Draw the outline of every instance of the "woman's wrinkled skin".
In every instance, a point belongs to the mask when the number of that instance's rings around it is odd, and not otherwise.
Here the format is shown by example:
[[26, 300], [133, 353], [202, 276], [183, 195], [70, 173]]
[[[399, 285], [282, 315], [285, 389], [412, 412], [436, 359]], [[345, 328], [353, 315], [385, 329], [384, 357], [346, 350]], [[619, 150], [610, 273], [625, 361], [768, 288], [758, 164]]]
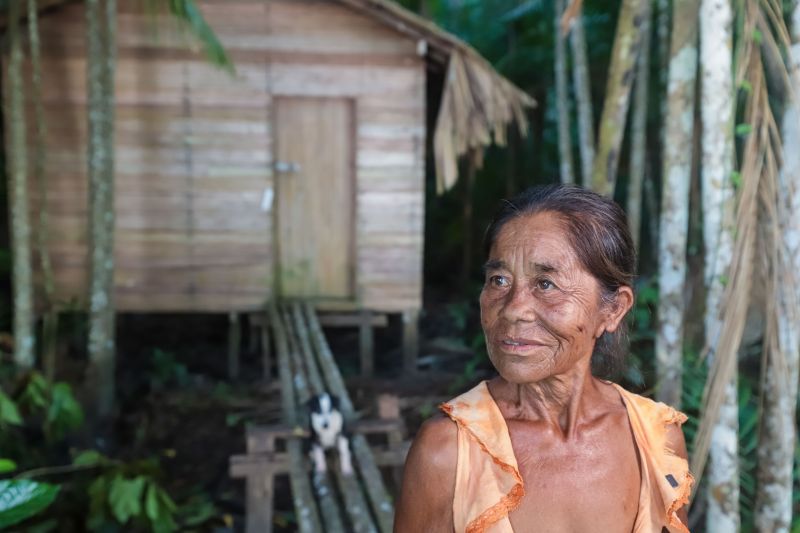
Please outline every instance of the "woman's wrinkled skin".
[[[509, 517], [515, 532], [632, 532], [638, 509], [640, 482], [638, 457], [626, 411], [618, 392], [609, 384], [591, 376], [590, 361], [595, 342], [605, 332], [614, 332], [634, 302], [631, 288], [623, 285], [613, 294], [604, 294], [596, 279], [582, 267], [557, 215], [547, 212], [517, 217], [504, 225], [490, 251], [480, 303], [482, 321], [489, 357], [500, 375], [489, 383], [489, 390], [505, 418], [525, 488], [525, 497]], [[441, 415], [424, 423], [409, 453], [400, 497], [397, 504], [395, 532], [453, 532], [452, 507], [457, 456], [455, 423]], [[685, 457], [685, 442], [678, 427], [668, 435], [670, 447]]]

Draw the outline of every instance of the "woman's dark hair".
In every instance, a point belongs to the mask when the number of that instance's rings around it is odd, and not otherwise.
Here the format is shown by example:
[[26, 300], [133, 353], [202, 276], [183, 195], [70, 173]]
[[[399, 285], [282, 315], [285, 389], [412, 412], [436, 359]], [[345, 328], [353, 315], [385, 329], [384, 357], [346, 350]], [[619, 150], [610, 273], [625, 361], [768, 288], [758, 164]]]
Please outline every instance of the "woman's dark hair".
[[[604, 300], [610, 303], [614, 300], [618, 288], [622, 286], [632, 287], [635, 274], [636, 256], [625, 213], [615, 202], [589, 190], [573, 185], [548, 185], [529, 188], [509, 200], [504, 200], [486, 232], [484, 240], [485, 257], [489, 256], [491, 248], [505, 224], [521, 216], [544, 212], [552, 213], [561, 219], [573, 249], [584, 269], [595, 277], [601, 285]], [[597, 340], [592, 357], [592, 374], [602, 377], [617, 377], [624, 368], [627, 351], [627, 324], [624, 319], [614, 333], [605, 333]]]

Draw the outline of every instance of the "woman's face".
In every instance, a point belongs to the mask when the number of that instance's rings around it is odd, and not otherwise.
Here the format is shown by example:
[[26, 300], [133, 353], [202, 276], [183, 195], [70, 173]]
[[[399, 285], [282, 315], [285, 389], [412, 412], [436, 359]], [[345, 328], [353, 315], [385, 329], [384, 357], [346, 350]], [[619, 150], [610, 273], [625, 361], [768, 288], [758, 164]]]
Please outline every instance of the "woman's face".
[[531, 383], [566, 372], [581, 364], [589, 364], [595, 341], [605, 331], [615, 329], [619, 321], [602, 301], [600, 285], [594, 277], [583, 269], [557, 216], [548, 212], [516, 217], [503, 226], [494, 243], [486, 266], [485, 283], [480, 296], [481, 319], [490, 359], [502, 377], [511, 383]]

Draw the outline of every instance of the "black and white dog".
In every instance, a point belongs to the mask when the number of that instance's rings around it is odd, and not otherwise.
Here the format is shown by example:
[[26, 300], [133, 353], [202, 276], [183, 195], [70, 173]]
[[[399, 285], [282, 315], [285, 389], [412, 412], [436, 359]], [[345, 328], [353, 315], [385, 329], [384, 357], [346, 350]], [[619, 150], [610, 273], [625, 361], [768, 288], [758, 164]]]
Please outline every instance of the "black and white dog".
[[341, 470], [343, 475], [351, 475], [353, 471], [348, 438], [345, 429], [344, 418], [339, 408], [339, 398], [326, 392], [312, 397], [308, 402], [310, 435], [310, 454], [315, 466], [315, 473], [322, 473], [326, 471], [325, 451], [336, 447], [338, 451]]

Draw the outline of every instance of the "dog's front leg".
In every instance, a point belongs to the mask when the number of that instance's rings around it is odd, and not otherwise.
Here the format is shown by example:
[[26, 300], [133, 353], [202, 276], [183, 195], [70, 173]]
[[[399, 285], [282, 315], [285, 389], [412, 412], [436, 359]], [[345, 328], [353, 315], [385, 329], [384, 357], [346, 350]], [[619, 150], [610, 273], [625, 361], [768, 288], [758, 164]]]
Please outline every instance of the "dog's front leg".
[[353, 474], [353, 470], [349, 445], [349, 441], [344, 435], [339, 435], [337, 442], [337, 446], [342, 474], [348, 476]]
[[315, 473], [322, 473], [326, 472], [326, 465], [325, 454], [323, 448], [317, 444], [313, 444], [311, 450], [311, 456], [314, 462], [315, 468]]

